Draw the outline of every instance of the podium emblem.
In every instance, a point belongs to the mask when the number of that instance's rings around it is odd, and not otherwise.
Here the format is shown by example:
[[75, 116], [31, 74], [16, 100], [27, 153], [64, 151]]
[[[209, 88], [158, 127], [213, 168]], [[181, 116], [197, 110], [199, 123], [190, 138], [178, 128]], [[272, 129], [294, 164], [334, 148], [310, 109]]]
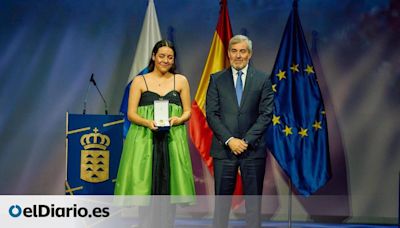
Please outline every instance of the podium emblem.
[[93, 128], [93, 133], [85, 134], [80, 138], [80, 142], [84, 149], [85, 150], [81, 150], [81, 161], [80, 178], [85, 181], [92, 183], [97, 183], [107, 181], [109, 178], [109, 174], [110, 152], [106, 149], [110, 144], [110, 138], [106, 135], [99, 133], [97, 128]]

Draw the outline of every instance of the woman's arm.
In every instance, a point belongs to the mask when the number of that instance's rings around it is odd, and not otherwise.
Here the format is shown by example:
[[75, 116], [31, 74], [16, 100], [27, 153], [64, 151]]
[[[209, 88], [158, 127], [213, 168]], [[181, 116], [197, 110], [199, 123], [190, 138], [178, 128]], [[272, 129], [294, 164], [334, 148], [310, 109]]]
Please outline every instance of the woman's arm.
[[184, 123], [189, 120], [189, 119], [191, 115], [191, 106], [190, 89], [188, 81], [185, 76], [181, 75], [176, 75], [178, 76], [177, 80], [178, 84], [178, 89], [180, 86], [180, 96], [182, 103], [183, 108], [183, 112], [181, 116], [179, 117], [172, 117], [170, 118], [170, 122], [171, 126], [175, 125], [179, 125]]
[[127, 117], [128, 115], [128, 120], [138, 125], [139, 125], [150, 128], [151, 130], [155, 130], [158, 128], [156, 127], [155, 126], [154, 121], [145, 119], [138, 115], [137, 112], [138, 107], [141, 96], [143, 79], [142, 80], [141, 76], [136, 76], [133, 80], [131, 86], [129, 95], [128, 106], [128, 112]]

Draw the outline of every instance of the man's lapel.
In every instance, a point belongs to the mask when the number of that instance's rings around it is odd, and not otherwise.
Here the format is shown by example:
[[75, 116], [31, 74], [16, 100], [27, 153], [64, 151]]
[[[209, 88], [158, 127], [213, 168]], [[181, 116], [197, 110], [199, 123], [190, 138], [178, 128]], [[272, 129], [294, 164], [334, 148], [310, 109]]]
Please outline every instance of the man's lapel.
[[246, 100], [248, 96], [249, 92], [250, 91], [251, 91], [252, 84], [254, 76], [253, 77], [254, 72], [252, 68], [253, 67], [248, 66], [247, 74], [246, 77], [245, 84], [241, 101], [240, 108], [242, 108], [245, 103]]
[[231, 101], [233, 105], [233, 107], [239, 108], [236, 96], [236, 92], [233, 80], [232, 71], [232, 70], [229, 66], [229, 68], [225, 73], [223, 83], [227, 83], [224, 86], [224, 88], [226, 88], [229, 95]]

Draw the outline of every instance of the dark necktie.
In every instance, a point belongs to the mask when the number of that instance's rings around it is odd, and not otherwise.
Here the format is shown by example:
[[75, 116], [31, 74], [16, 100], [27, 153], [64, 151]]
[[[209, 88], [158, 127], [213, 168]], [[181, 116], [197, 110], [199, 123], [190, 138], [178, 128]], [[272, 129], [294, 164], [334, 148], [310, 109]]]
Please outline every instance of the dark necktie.
[[240, 105], [241, 99], [242, 97], [243, 89], [243, 85], [242, 78], [241, 77], [243, 73], [242, 71], [238, 71], [237, 73], [236, 88], [236, 94], [239, 107]]

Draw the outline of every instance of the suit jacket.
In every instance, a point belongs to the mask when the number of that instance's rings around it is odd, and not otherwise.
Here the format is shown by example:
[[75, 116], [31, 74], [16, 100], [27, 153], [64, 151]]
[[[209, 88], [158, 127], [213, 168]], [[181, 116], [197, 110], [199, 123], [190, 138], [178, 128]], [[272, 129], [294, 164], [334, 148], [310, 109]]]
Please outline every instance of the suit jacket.
[[249, 65], [246, 77], [245, 85], [240, 106], [238, 105], [236, 96], [231, 67], [216, 73], [211, 76], [206, 98], [206, 115], [208, 123], [213, 132], [212, 143], [210, 153], [212, 157], [222, 159], [235, 159], [237, 156], [233, 154], [225, 143], [230, 137], [245, 139], [249, 145], [248, 150], [238, 156], [249, 158], [262, 158], [266, 156], [266, 149], [264, 135], [266, 129], [271, 121], [273, 106], [273, 92], [270, 77], [250, 66]]

